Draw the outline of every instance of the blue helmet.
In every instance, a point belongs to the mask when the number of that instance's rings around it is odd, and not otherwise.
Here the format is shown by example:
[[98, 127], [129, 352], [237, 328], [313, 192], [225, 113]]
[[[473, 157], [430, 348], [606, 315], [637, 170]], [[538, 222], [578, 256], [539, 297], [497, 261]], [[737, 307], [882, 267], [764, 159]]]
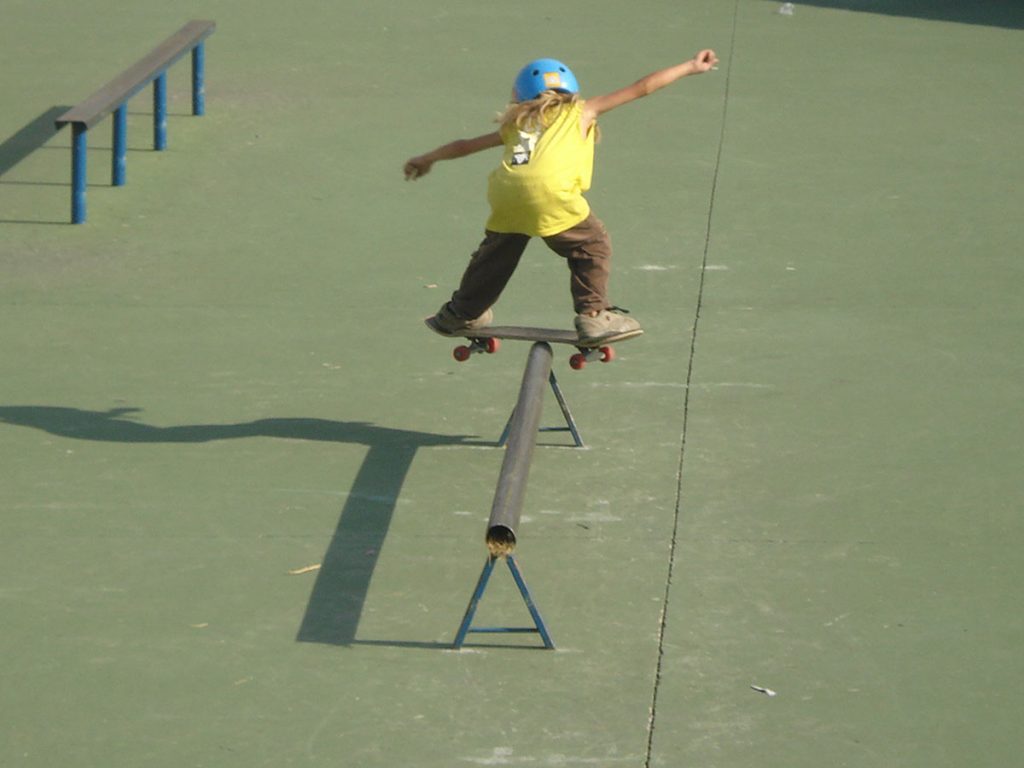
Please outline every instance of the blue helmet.
[[546, 90], [550, 90], [573, 94], [580, 92], [576, 78], [570, 69], [563, 63], [557, 60], [548, 58], [542, 58], [530, 62], [520, 70], [514, 82], [514, 96], [517, 101], [526, 101], [534, 99]]

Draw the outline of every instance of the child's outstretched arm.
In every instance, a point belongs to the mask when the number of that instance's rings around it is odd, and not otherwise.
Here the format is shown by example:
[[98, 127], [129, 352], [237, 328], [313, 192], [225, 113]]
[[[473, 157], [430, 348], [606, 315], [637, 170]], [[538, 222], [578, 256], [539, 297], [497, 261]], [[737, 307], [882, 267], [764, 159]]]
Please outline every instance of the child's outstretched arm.
[[695, 74], [701, 74], [714, 68], [719, 61], [713, 50], [707, 49], [699, 52], [690, 60], [652, 73], [630, 85], [605, 95], [590, 98], [585, 101], [582, 125], [585, 132], [599, 115], [661, 89], [681, 78]]
[[439, 160], [457, 159], [490, 148], [501, 146], [503, 142], [499, 132], [493, 132], [469, 139], [460, 139], [441, 146], [427, 153], [409, 159], [404, 166], [404, 172], [406, 180], [414, 180], [428, 173], [435, 162]]

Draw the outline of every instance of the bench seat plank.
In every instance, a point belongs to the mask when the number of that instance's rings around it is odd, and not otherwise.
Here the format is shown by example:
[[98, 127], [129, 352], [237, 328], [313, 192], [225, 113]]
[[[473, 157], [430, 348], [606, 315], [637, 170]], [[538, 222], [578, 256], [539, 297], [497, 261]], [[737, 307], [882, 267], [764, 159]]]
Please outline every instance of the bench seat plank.
[[87, 129], [98, 123], [128, 99], [146, 86], [178, 59], [215, 31], [215, 22], [207, 20], [192, 20], [162, 43], [150, 53], [131, 67], [120, 74], [89, 97], [55, 120], [57, 129], [72, 123], [83, 125]]

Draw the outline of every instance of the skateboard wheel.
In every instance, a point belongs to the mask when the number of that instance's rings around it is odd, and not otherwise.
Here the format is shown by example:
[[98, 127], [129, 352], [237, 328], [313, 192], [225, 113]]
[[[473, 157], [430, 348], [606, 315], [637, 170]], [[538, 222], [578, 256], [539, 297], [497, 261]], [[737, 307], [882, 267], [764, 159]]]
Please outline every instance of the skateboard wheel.
[[485, 342], [485, 350], [488, 354], [492, 354], [497, 352], [501, 345], [499, 339], [491, 337], [493, 338], [487, 338]]
[[453, 356], [456, 361], [463, 362], [468, 360], [471, 355], [471, 350], [468, 346], [460, 345], [453, 350]]
[[571, 356], [569, 361], [571, 369], [580, 370], [584, 368], [586, 364], [586, 358], [584, 354], [580, 353], [576, 353]]
[[601, 357], [600, 358], [601, 362], [605, 362], [605, 363], [613, 361], [615, 358], [615, 352], [613, 348], [609, 346], [605, 346], [600, 348]]

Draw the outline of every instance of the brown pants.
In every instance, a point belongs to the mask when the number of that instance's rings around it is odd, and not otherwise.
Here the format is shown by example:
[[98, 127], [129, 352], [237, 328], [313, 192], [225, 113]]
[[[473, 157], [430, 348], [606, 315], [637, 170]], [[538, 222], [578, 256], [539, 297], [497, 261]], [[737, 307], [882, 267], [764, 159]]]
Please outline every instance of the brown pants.
[[[543, 238], [548, 247], [566, 260], [570, 271], [570, 288], [575, 311], [579, 313], [608, 308], [607, 292], [612, 251], [610, 239], [604, 224], [591, 213], [588, 218], [576, 226], [561, 233]], [[473, 254], [461, 280], [459, 288], [452, 294], [452, 306], [459, 315], [470, 319], [478, 317], [495, 303], [511, 277], [530, 239], [528, 235], [487, 231], [483, 240]]]

